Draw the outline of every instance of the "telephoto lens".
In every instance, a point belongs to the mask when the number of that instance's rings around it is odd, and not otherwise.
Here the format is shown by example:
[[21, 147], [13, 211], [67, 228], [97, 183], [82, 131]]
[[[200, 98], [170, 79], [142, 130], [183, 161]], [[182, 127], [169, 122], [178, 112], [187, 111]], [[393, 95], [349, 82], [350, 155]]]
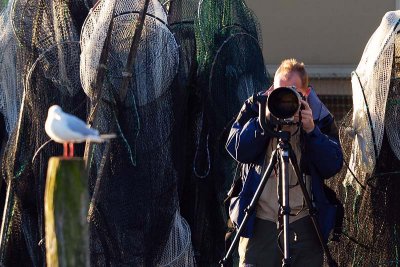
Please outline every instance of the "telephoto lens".
[[273, 119], [279, 123], [277, 124], [292, 124], [294, 119], [294, 115], [300, 111], [301, 105], [301, 101], [302, 97], [300, 93], [296, 89], [295, 87], [280, 87], [273, 90], [269, 95], [267, 101], [267, 106]]

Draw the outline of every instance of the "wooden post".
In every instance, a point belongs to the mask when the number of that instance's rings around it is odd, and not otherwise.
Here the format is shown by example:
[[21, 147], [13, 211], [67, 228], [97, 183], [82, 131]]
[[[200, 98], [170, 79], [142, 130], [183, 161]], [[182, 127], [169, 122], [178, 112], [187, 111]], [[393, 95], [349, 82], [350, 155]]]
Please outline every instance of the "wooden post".
[[45, 192], [45, 233], [46, 255], [47, 266], [53, 267], [80, 266], [89, 266], [89, 238], [87, 217], [88, 207], [88, 197], [87, 174], [84, 162], [82, 158], [75, 158], [53, 157], [49, 159]]

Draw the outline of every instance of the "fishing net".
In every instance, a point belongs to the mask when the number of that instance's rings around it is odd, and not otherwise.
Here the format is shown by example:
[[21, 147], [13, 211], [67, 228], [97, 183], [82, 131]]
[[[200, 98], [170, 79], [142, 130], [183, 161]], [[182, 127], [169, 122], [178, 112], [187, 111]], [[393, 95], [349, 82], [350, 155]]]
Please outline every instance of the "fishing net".
[[160, 2], [168, 14], [168, 22], [170, 26], [172, 26], [177, 23], [181, 23], [184, 24], [186, 23], [193, 24], [196, 16], [199, 0], [190, 0], [186, 1], [180, 0], [164, 0]]
[[68, 7], [71, 13], [71, 17], [73, 21], [73, 23], [78, 31], [78, 33], [80, 33], [84, 22], [89, 12], [89, 11], [97, 1], [95, 0], [74, 0], [68, 2]]
[[[222, 203], [234, 175], [236, 164], [226, 153], [224, 146], [232, 122], [244, 101], [254, 93], [264, 89], [268, 83], [268, 77], [265, 71], [263, 59], [260, 46], [259, 27], [252, 13], [242, 1], [218, 1], [204, 0], [199, 2], [195, 23], [196, 51], [197, 63], [196, 96], [189, 100], [197, 99], [196, 109], [189, 113], [190, 145], [186, 155], [193, 161], [187, 165], [191, 167], [186, 173], [183, 193], [181, 199], [182, 214], [187, 219], [192, 231], [192, 237], [197, 263], [201, 266], [209, 266], [218, 262], [223, 257], [226, 216]], [[173, 1], [170, 6], [173, 12]]]
[[[396, 122], [399, 88], [398, 72], [399, 68], [398, 64], [400, 40], [398, 36], [398, 27], [400, 16], [400, 11], [387, 13], [383, 18], [382, 22], [369, 41], [363, 55], [355, 75], [360, 78], [360, 82], [353, 80], [353, 110], [348, 113], [341, 122], [339, 133], [346, 165], [336, 177], [328, 180], [329, 192], [336, 193], [336, 203], [342, 203], [338, 206], [339, 217], [343, 216], [343, 221], [335, 228], [336, 238], [339, 242], [333, 242], [329, 243], [332, 254], [339, 266], [397, 266], [400, 261], [398, 252], [400, 243], [399, 229], [400, 217], [396, 211], [400, 208], [398, 193], [400, 189], [400, 182], [398, 178], [400, 173], [400, 161], [397, 156], [397, 140], [398, 127]], [[368, 111], [371, 118], [368, 118]]]
[[58, 0], [54, 1], [44, 0], [20, 0], [14, 2], [12, 13], [12, 21], [17, 39], [21, 45], [30, 50], [31, 54], [35, 52], [40, 54], [56, 43], [60, 43], [69, 40], [79, 40], [78, 31], [73, 23], [70, 11], [68, 5], [69, 1], [64, 1]]
[[[171, 31], [174, 35], [176, 40], [179, 45], [179, 59], [180, 57], [178, 73], [174, 80], [173, 87], [175, 105], [177, 109], [174, 113], [177, 120], [176, 125], [187, 125], [188, 115], [189, 109], [196, 109], [196, 100], [188, 101], [192, 98], [196, 99], [197, 96], [195, 82], [196, 84], [196, 71], [197, 67], [196, 56], [196, 45], [194, 25], [198, 4], [198, 0], [193, 0], [187, 1], [178, 0], [169, 2], [168, 19]], [[186, 134], [182, 134], [181, 137], [176, 139], [185, 138]], [[182, 133], [182, 129], [177, 130]], [[185, 130], [187, 127], [183, 126]]]
[[[172, 162], [172, 128], [174, 124], [172, 90], [170, 86], [177, 72], [179, 56], [178, 47], [173, 35], [166, 24], [166, 15], [159, 1], [149, 1], [143, 24], [139, 23], [145, 1], [111, 1], [105, 0], [98, 2], [89, 15], [82, 30], [81, 78], [84, 90], [91, 100], [92, 126], [103, 133], [116, 133], [118, 137], [106, 144], [89, 144], [88, 149], [89, 185], [92, 197], [89, 218], [91, 226], [91, 261], [93, 266], [113, 265], [122, 266], [193, 266], [193, 259], [191, 249], [190, 232], [178, 210], [177, 175]], [[127, 67], [132, 41], [138, 43], [132, 66]], [[124, 80], [131, 72], [132, 78], [124, 91]], [[100, 77], [99, 72], [101, 65], [106, 65], [104, 78]], [[143, 26], [142, 32], [136, 30]]]
[[259, 42], [260, 48], [262, 43], [260, 31], [260, 28], [253, 13], [242, 0], [200, 0], [198, 8], [198, 17], [196, 21], [196, 37], [198, 41], [197, 48], [197, 59], [198, 57], [200, 72], [205, 68], [210, 67], [216, 52], [223, 42], [231, 33], [241, 32], [245, 32], [256, 38]]
[[388, 94], [388, 99], [386, 107], [385, 122], [385, 128], [389, 141], [389, 143], [394, 153], [399, 160], [400, 158], [400, 130], [399, 126], [400, 116], [400, 60], [400, 36], [396, 33], [394, 38], [394, 53], [393, 66], [391, 76], [391, 83]]
[[172, 84], [172, 88], [174, 107], [173, 111], [175, 123], [173, 129], [173, 161], [178, 177], [178, 187], [180, 198], [180, 206], [184, 208], [186, 200], [182, 196], [185, 192], [185, 187], [186, 177], [192, 172], [191, 165], [191, 161], [194, 153], [193, 149], [194, 145], [192, 138], [194, 130], [193, 127], [193, 120], [198, 113], [200, 100], [199, 88], [196, 87], [196, 72], [197, 68], [196, 55], [196, 46], [194, 24], [195, 17], [197, 12], [198, 0], [184, 1], [180, 0], [165, 1], [164, 6], [168, 4], [168, 21], [172, 32], [179, 46], [179, 65], [178, 72]]
[[[93, 85], [97, 75], [97, 70], [111, 20], [114, 16], [114, 28], [112, 32], [111, 45], [112, 49], [120, 49], [120, 51], [115, 51], [115, 56], [110, 56], [109, 60], [113, 67], [118, 67], [115, 72], [120, 77], [111, 80], [115, 83], [122, 81], [122, 69], [125, 67], [126, 59], [128, 55], [132, 37], [135, 31], [136, 27], [129, 24], [138, 20], [139, 13], [143, 7], [143, 1], [109, 1], [99, 1], [91, 11], [84, 24], [81, 37], [82, 46], [81, 67], [81, 72], [82, 84], [86, 94], [90, 97], [93, 97]], [[166, 58], [174, 56], [168, 54], [168, 47], [163, 47], [163, 42], [158, 43], [153, 41], [157, 38], [173, 39], [167, 26], [166, 27], [167, 17], [162, 7], [157, 1], [151, 0], [147, 12], [147, 17], [145, 21], [145, 30], [143, 35], [149, 34], [149, 38], [153, 38], [151, 42], [142, 42], [139, 45], [143, 52], [150, 44], [155, 49], [149, 49], [154, 55], [148, 55], [148, 59], [152, 58], [154, 64], [162, 64]], [[149, 90], [153, 95], [146, 100], [147, 94], [145, 88], [138, 86], [139, 90], [143, 90], [142, 95], [138, 100], [142, 106], [144, 101], [150, 101], [164, 92], [169, 84], [160, 84], [161, 80], [168, 78], [172, 81], [177, 67], [166, 66], [166, 75], [161, 75], [163, 72], [156, 68], [153, 72], [159, 72], [158, 75], [154, 75], [154, 81], [153, 90]], [[138, 83], [145, 81], [147, 76], [146, 74], [137, 73]], [[137, 61], [144, 61], [147, 53], [139, 52], [138, 55], [143, 57]], [[176, 60], [171, 61], [165, 60], [165, 65], [170, 63]], [[142, 72], [147, 68], [137, 69]], [[158, 30], [152, 30], [153, 26]], [[164, 65], [158, 65], [159, 68]]]
[[230, 35], [219, 48], [214, 58], [210, 74], [209, 81], [208, 93], [213, 112], [217, 116], [212, 119], [216, 121], [214, 129], [216, 133], [221, 133], [226, 125], [237, 113], [241, 106], [248, 97], [263, 89], [267, 86], [267, 80], [262, 53], [256, 38], [249, 34], [243, 32]]
[[53, 143], [44, 144], [49, 140], [44, 130], [44, 124], [48, 108], [54, 104], [59, 104], [65, 111], [86, 118], [86, 97], [82, 90], [78, 77], [79, 73], [79, 57], [80, 51], [77, 33], [69, 11], [67, 2], [57, 1], [14, 1], [11, 14], [13, 29], [18, 44], [16, 56], [17, 60], [16, 66], [18, 75], [16, 79], [24, 85], [24, 92], [17, 124], [8, 141], [5, 153], [8, 156], [3, 159], [3, 175], [6, 179], [8, 190], [2, 225], [0, 254], [2, 263], [7, 266], [19, 266], [23, 265], [42, 266], [45, 260], [43, 212], [43, 199], [48, 157], [62, 154], [60, 145]]
[[[27, 76], [27, 85], [24, 95], [23, 104], [17, 128], [8, 143], [6, 152], [8, 156], [3, 163], [8, 181], [14, 188], [14, 196], [19, 202], [21, 206], [21, 221], [10, 220], [10, 229], [21, 228], [23, 232], [23, 239], [19, 241], [23, 243], [24, 238], [30, 254], [32, 264], [36, 265], [43, 261], [44, 248], [36, 245], [44, 238], [43, 227], [43, 199], [48, 157], [62, 154], [61, 146], [51, 142], [40, 150], [38, 149], [49, 140], [44, 130], [44, 124], [47, 114], [47, 110], [51, 105], [58, 104], [67, 112], [85, 118], [86, 111], [85, 96], [80, 88], [79, 78], [77, 81], [79, 58], [79, 42], [63, 42], [55, 45], [38, 57]], [[10, 264], [19, 260], [18, 255], [10, 253]], [[64, 61], [59, 60], [61, 52], [65, 56]], [[14, 244], [9, 250], [17, 249]], [[60, 66], [60, 62], [64, 62], [64, 67]], [[14, 240], [14, 236], [10, 235], [9, 238]], [[72, 96], [69, 92], [75, 92]], [[11, 210], [17, 208], [13, 206]]]
[[[198, 69], [198, 84], [204, 89], [203, 96], [206, 104], [212, 106], [204, 109], [201, 120], [202, 132], [207, 127], [211, 127], [216, 131], [217, 135], [221, 134], [222, 128], [231, 125], [227, 125], [240, 108], [244, 100], [257, 91], [264, 89], [268, 82], [268, 77], [265, 71], [260, 43], [261, 43], [258, 23], [243, 1], [234, 0], [226, 1], [204, 0], [199, 2], [198, 11], [198, 17], [196, 21], [196, 30]], [[206, 139], [208, 135], [203, 133]], [[254, 63], [254, 68], [250, 67]]]
[[[194, 23], [197, 11], [198, 0], [184, 1], [179, 0], [166, 2], [168, 13], [168, 19], [171, 31], [174, 35], [176, 40], [179, 45], [179, 69], [172, 85], [174, 107], [173, 111], [175, 122], [173, 129], [173, 144], [172, 146], [174, 167], [177, 172], [180, 206], [183, 216], [187, 219], [193, 220], [194, 216], [188, 216], [189, 212], [193, 211], [191, 204], [193, 200], [190, 189], [191, 183], [190, 176], [192, 172], [191, 165], [194, 153], [195, 144], [193, 138], [194, 134], [197, 130], [194, 122], [199, 113], [200, 108], [200, 89], [196, 85], [196, 72], [197, 68], [196, 55], [196, 45]], [[191, 251], [192, 255], [193, 260], [193, 251]]]
[[183, 218], [178, 211], [175, 214], [167, 244], [159, 262], [159, 266], [169, 266], [173, 267], [178, 266], [194, 266], [193, 257], [193, 253], [191, 239], [191, 235], [189, 226]]
[[[399, 20], [395, 12], [388, 12], [382, 20], [381, 24], [371, 37], [364, 51], [360, 62], [356, 70], [352, 75], [353, 101], [353, 113], [352, 126], [348, 128], [348, 134], [354, 137], [349, 165], [349, 169], [359, 178], [361, 183], [364, 183], [366, 175], [374, 170], [377, 158], [380, 152], [383, 138], [386, 106], [392, 67], [395, 34], [399, 25]], [[354, 184], [353, 176], [349, 170], [345, 182], [347, 184]]]
[[6, 7], [10, 4], [8, 3], [13, 1], [4, 0], [0, 2], [0, 8], [2, 11], [6, 8], [8, 8]]
[[17, 45], [11, 22], [10, 15], [13, 1], [10, 1], [7, 6], [0, 15], [0, 36], [1, 40], [0, 47], [0, 111], [4, 118], [6, 129], [6, 135], [9, 135], [13, 129], [17, 121], [22, 96], [23, 86], [20, 78], [20, 74], [17, 70]]

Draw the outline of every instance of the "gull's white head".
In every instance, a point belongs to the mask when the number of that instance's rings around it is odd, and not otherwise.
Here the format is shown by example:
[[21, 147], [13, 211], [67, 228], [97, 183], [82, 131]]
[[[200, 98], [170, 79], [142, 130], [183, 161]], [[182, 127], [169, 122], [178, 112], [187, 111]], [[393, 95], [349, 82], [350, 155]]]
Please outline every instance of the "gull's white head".
[[61, 107], [57, 105], [54, 105], [50, 107], [48, 111], [48, 115], [52, 115], [55, 114], [60, 115], [62, 113], [62, 109]]
[[61, 119], [61, 116], [63, 112], [61, 107], [57, 105], [55, 105], [51, 106], [48, 110], [48, 118], [53, 118], [59, 120]]

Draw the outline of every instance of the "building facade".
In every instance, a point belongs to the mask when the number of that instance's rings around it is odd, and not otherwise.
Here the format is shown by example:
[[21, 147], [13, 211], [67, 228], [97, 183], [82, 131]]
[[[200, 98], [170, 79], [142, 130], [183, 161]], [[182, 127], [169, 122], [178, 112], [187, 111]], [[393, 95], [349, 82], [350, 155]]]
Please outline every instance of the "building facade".
[[386, 12], [400, 8], [400, 0], [387, 0], [383, 1], [369, 0], [337, 0], [333, 1], [307, 0], [298, 1], [288, 0], [271, 1], [267, 0], [246, 0], [247, 5], [252, 9], [259, 21], [263, 40], [263, 50], [264, 60], [269, 73], [273, 76], [277, 67], [284, 58], [295, 58], [305, 63], [310, 76], [310, 82], [322, 99], [339, 121], [352, 106], [350, 77], [359, 62], [364, 49], [371, 35], [379, 25], [383, 16]]

